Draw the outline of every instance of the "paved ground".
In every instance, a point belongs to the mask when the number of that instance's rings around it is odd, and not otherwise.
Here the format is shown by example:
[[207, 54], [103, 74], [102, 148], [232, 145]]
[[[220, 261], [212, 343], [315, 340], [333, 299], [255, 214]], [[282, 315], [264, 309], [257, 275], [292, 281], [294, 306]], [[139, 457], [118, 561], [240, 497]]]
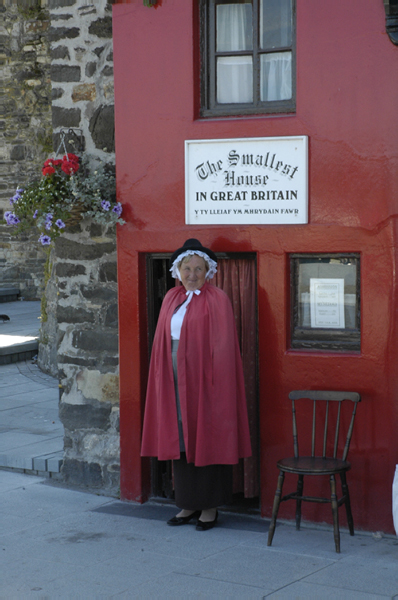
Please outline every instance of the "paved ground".
[[176, 512], [174, 507], [153, 502], [142, 506], [121, 502], [116, 499], [66, 488], [61, 482], [48, 478], [17, 472], [24, 465], [44, 465], [62, 449], [62, 427], [58, 419], [58, 382], [42, 373], [29, 361], [0, 366], [0, 457], [8, 457], [8, 469], [0, 472], [0, 599], [85, 599], [103, 598], [220, 599], [241, 598], [364, 600], [398, 597], [398, 539], [394, 537], [359, 533], [351, 538], [344, 529], [341, 533], [341, 554], [335, 554], [331, 528], [305, 526], [299, 533], [291, 524], [282, 523], [277, 526], [272, 547], [267, 547], [268, 522], [258, 517], [221, 512], [218, 526], [209, 532], [197, 532], [193, 525], [171, 528], [165, 522]]
[[342, 553], [335, 554], [332, 531], [308, 528], [297, 532], [292, 525], [282, 524], [277, 527], [272, 548], [267, 546], [267, 522], [256, 517], [221, 514], [219, 526], [207, 532], [197, 532], [193, 525], [171, 528], [164, 522], [176, 512], [173, 507], [151, 503], [141, 506], [124, 503], [114, 499], [72, 490], [50, 480], [11, 472], [0, 471], [0, 510], [2, 523], [0, 537], [1, 569], [0, 598], [81, 599], [107, 598], [216, 599], [242, 598], [367, 600], [398, 597], [398, 542], [395, 538], [358, 534], [351, 538], [346, 532], [342, 533]]
[[0, 303], [0, 314], [4, 314], [10, 317], [10, 320], [4, 322], [0, 318], [0, 347], [17, 343], [25, 339], [37, 339], [40, 327], [40, 301], [17, 301], [13, 302]]
[[[29, 359], [23, 361], [0, 365], [0, 467], [5, 467], [55, 475], [59, 472], [63, 453], [63, 428], [58, 417], [58, 401], [59, 395], [58, 380], [41, 372], [33, 360]], [[0, 313], [9, 315], [10, 320], [0, 324], [0, 345], [3, 357], [7, 355], [8, 349], [16, 344], [24, 347], [26, 338], [37, 339], [40, 325], [40, 302], [18, 302], [0, 304]]]
[[[38, 349], [38, 341], [40, 322], [40, 302], [34, 302], [16, 301], [14, 302], [0, 302], [0, 365], [7, 364], [20, 361], [37, 355]], [[0, 288], [0, 294], [6, 290]]]

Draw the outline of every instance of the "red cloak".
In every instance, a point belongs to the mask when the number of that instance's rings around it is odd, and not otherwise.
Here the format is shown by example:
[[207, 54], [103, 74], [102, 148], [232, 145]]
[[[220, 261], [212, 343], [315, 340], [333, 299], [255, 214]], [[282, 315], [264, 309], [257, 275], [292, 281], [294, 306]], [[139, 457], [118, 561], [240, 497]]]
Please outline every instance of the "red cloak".
[[[252, 456], [245, 395], [242, 363], [232, 308], [229, 298], [222, 290], [206, 282], [189, 304], [183, 321], [177, 356], [179, 393], [187, 461], [198, 466], [214, 464], [236, 464], [240, 458]], [[183, 285], [170, 290], [165, 296], [160, 313], [153, 345], [147, 391], [141, 452], [141, 456], [156, 456], [160, 460], [180, 459], [177, 413], [172, 364], [170, 321], [175, 310], [186, 298], [186, 291]]]

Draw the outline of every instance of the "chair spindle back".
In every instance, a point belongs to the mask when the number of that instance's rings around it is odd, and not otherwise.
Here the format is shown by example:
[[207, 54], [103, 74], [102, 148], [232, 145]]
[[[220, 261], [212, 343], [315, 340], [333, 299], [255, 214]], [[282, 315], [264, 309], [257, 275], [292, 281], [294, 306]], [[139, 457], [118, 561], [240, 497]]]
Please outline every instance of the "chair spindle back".
[[292, 402], [293, 430], [294, 457], [299, 458], [299, 446], [297, 420], [295, 400], [304, 399], [313, 400], [312, 417], [311, 456], [316, 456], [316, 437], [317, 415], [317, 403], [325, 403], [325, 413], [323, 429], [323, 434], [322, 457], [326, 459], [327, 453], [327, 444], [330, 431], [330, 419], [329, 403], [333, 402], [338, 404], [335, 422], [333, 452], [333, 458], [337, 457], [338, 446], [340, 433], [341, 415], [341, 407], [343, 402], [348, 400], [353, 402], [353, 407], [352, 414], [346, 437], [342, 458], [345, 461], [347, 457], [351, 441], [357, 405], [361, 398], [359, 394], [355, 392], [339, 392], [325, 391], [303, 390], [291, 391], [289, 397]]

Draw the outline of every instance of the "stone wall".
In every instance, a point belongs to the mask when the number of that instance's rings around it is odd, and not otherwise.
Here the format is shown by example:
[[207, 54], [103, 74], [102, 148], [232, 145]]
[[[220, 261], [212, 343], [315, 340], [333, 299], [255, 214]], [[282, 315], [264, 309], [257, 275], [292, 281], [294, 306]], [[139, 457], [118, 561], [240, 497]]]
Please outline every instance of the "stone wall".
[[45, 260], [44, 252], [37, 246], [37, 237], [25, 236], [23, 240], [11, 236], [9, 228], [2, 224], [3, 213], [10, 208], [9, 199], [15, 192], [17, 185], [21, 186], [38, 175], [43, 162], [52, 148], [50, 61], [48, 31], [50, 25], [49, 14], [42, 10], [23, 10], [8, 1], [6, 6], [0, 6], [0, 43], [1, 47], [0, 62], [0, 73], [3, 101], [1, 105], [0, 126], [0, 287], [18, 287], [24, 299], [39, 299], [43, 291], [43, 267]]
[[[66, 233], [56, 240], [55, 248], [51, 255], [50, 278], [46, 293], [48, 318], [42, 325], [39, 355], [41, 364], [47, 357], [51, 365], [53, 358], [47, 355], [55, 350], [60, 382], [60, 417], [65, 429], [63, 476], [67, 483], [101, 489], [116, 494], [119, 486], [119, 403], [117, 273], [115, 231], [86, 220], [75, 228], [75, 233]], [[56, 326], [56, 345], [49, 344]]]
[[[111, 5], [105, 0], [99, 0], [95, 3], [81, 2], [70, 0], [53, 0], [50, 6], [51, 24], [48, 34], [51, 47], [52, 118], [55, 151], [59, 146], [59, 133], [62, 128], [75, 128], [81, 130], [87, 153], [108, 162], [114, 162], [114, 105], [112, 20]], [[73, 147], [68, 145], [68, 151], [73, 151]]]
[[[7, 0], [7, 6], [0, 9], [5, 19], [0, 35], [6, 49], [1, 63], [6, 99], [5, 114], [0, 121], [0, 166], [1, 172], [0, 209], [9, 209], [8, 200], [17, 186], [40, 175], [42, 163], [53, 151], [65, 152], [59, 145], [62, 130], [66, 132], [67, 151], [77, 152], [76, 138], [82, 138], [85, 151], [89, 156], [114, 164], [114, 109], [111, 5], [105, 0], [53, 0], [18, 4], [46, 5], [46, 12], [35, 7], [20, 11], [13, 0]], [[60, 379], [60, 416], [65, 428], [65, 452], [63, 474], [66, 482], [117, 494], [119, 482], [118, 314], [117, 307], [116, 246], [115, 232], [86, 220], [57, 239], [48, 264], [46, 292], [42, 301], [43, 316], [39, 347], [39, 366]], [[0, 284], [11, 283], [11, 273], [18, 274], [19, 285], [29, 274], [37, 296], [43, 283], [45, 254], [35, 241], [14, 241], [5, 225], [0, 227], [0, 264], [3, 275]]]
[[[77, 136], [81, 135], [86, 152], [90, 155], [114, 164], [114, 104], [111, 6], [107, 0], [99, 0], [91, 3], [86, 0], [55, 0], [36, 2], [8, 0], [1, 8], [0, 40], [2, 49], [0, 56], [0, 76], [4, 90], [4, 100], [0, 116], [0, 224], [4, 212], [9, 209], [9, 198], [14, 194], [16, 187], [40, 176], [43, 160], [59, 148], [60, 130], [76, 130]], [[21, 289], [21, 294], [28, 299], [39, 299], [43, 291], [42, 272], [45, 256], [36, 245], [35, 234], [23, 241], [28, 261], [21, 259], [21, 241], [10, 236], [7, 227], [0, 225], [0, 287], [11, 285]], [[67, 150], [76, 152], [78, 146], [69, 144], [70, 139], [76, 141], [74, 135], [66, 135]]]
[[0, 56], [0, 69], [4, 98], [0, 120], [0, 209], [10, 209], [8, 199], [14, 194], [17, 185], [23, 185], [38, 174], [44, 160], [52, 149], [50, 62], [50, 52], [48, 36], [48, 30], [50, 26], [49, 13], [41, 10], [31, 12], [24, 11], [14, 4], [0, 7], [0, 14], [2, 18], [0, 25], [0, 39], [3, 50]]

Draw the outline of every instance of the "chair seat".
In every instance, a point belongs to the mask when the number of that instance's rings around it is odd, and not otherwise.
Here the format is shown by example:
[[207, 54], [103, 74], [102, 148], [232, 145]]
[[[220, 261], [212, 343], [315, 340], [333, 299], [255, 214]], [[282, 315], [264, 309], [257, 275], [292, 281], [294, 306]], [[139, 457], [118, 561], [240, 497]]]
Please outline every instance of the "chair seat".
[[301, 456], [296, 458], [294, 457], [282, 459], [277, 464], [278, 468], [283, 471], [292, 473], [314, 475], [322, 474], [323, 475], [339, 473], [348, 471], [351, 467], [351, 464], [347, 461], [332, 458], [312, 457]]

